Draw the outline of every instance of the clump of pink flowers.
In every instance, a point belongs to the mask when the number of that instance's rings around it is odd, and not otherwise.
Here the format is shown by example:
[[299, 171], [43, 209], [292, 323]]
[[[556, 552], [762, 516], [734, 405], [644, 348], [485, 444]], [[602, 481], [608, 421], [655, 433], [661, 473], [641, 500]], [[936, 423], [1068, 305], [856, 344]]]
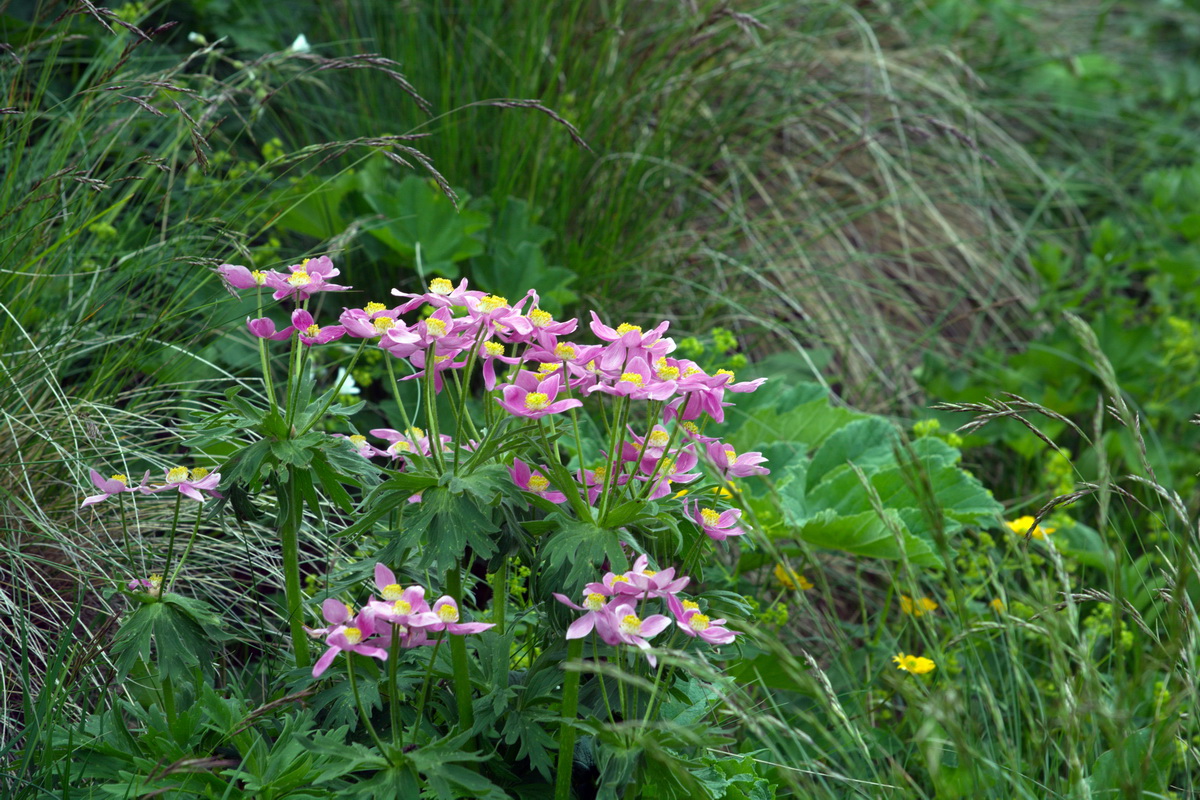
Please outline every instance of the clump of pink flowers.
[[495, 626], [489, 623], [463, 622], [457, 602], [448, 595], [438, 598], [431, 607], [425, 598], [426, 589], [418, 585], [402, 587], [393, 571], [381, 563], [377, 563], [374, 570], [374, 583], [379, 596], [372, 595], [358, 611], [340, 600], [333, 598], [325, 599], [321, 608], [327, 627], [307, 630], [311, 636], [324, 639], [327, 649], [314, 664], [312, 672], [314, 678], [319, 678], [331, 665], [340, 652], [355, 653], [385, 661], [394, 642], [404, 649], [433, 644], [441, 634], [460, 635], [480, 633]]
[[[607, 572], [600, 580], [584, 586], [582, 606], [559, 592], [553, 595], [560, 603], [585, 613], [568, 627], [566, 639], [581, 639], [593, 633], [608, 646], [634, 645], [644, 652], [651, 667], [657, 663], [649, 641], [673, 625], [684, 634], [715, 646], [732, 643], [739, 633], [726, 628], [724, 619], [713, 619], [702, 613], [698, 602], [679, 597], [690, 582], [689, 577], [677, 577], [674, 566], [658, 572], [648, 568], [649, 556], [641, 555], [629, 570], [621, 574]], [[645, 615], [646, 603], [656, 600], [664, 603], [670, 616], [660, 613]]]

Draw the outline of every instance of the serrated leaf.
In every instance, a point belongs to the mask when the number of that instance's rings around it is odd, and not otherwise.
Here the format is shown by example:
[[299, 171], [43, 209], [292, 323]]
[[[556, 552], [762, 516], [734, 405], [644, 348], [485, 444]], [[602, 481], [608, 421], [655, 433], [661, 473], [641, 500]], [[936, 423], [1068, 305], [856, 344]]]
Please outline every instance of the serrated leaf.
[[816, 485], [831, 469], [853, 462], [860, 468], [869, 473], [878, 467], [895, 461], [892, 450], [898, 438], [895, 428], [889, 421], [880, 417], [869, 417], [854, 420], [832, 433], [814, 453], [808, 468], [807, 479], [809, 487]]
[[467, 209], [457, 210], [450, 199], [428, 181], [411, 175], [397, 184], [380, 185], [364, 173], [363, 195], [371, 209], [384, 218], [384, 223], [367, 228], [368, 232], [392, 250], [413, 263], [419, 247], [424, 271], [455, 277], [459, 274], [456, 263], [484, 252], [484, 242], [476, 234], [490, 225], [491, 219], [484, 213]]
[[[871, 558], [898, 559], [906, 553], [909, 560], [916, 565], [938, 568], [943, 564], [928, 542], [911, 534], [897, 510], [893, 508], [884, 508], [885, 518], [881, 518], [874, 510], [854, 514], [842, 515], [831, 509], [827, 509], [797, 524], [793, 534], [816, 546], [839, 550]], [[894, 531], [899, 531], [899, 539]]]
[[588, 580], [595, 580], [600, 566], [606, 558], [610, 561], [612, 571], [619, 573], [628, 569], [628, 562], [621, 545], [620, 535], [616, 529], [603, 528], [589, 522], [571, 519], [558, 513], [555, 520], [559, 525], [547, 538], [542, 546], [542, 555], [550, 569], [558, 569], [567, 564], [571, 566], [560, 591], [573, 597]]
[[452, 493], [444, 487], [433, 487], [422, 492], [422, 501], [406, 516], [403, 533], [393, 539], [380, 555], [383, 560], [396, 559], [403, 549], [412, 548], [418, 553], [420, 569], [435, 565], [443, 569], [457, 563], [469, 546], [478, 558], [487, 559], [497, 548], [488, 535], [497, 531], [498, 527], [491, 519], [490, 510], [486, 511], [469, 495]]

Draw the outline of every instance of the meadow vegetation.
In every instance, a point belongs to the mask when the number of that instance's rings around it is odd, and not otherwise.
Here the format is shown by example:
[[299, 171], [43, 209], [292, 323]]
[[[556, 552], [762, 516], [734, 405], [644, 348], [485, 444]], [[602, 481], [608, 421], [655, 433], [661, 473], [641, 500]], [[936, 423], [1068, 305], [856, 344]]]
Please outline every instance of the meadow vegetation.
[[6, 797], [345, 798], [1182, 798], [1194, 795], [1200, 755], [1197, 719], [1200, 339], [1194, 264], [1200, 255], [1199, 8], [1193, 0], [923, 0], [915, 2], [262, 3], [191, 0], [104, 8], [88, 2], [0, 6], [0, 560], [0, 784]]

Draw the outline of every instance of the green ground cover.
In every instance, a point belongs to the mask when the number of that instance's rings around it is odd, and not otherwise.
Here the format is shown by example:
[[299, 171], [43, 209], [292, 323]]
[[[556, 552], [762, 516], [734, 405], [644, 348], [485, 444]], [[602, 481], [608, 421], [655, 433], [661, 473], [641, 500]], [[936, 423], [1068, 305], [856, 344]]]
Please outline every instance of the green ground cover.
[[237, 3], [197, 0], [104, 9], [89, 3], [0, 4], [0, 416], [0, 766], [0, 784], [10, 797], [1026, 798], [1191, 797], [1200, 760], [1197, 702], [1197, 303], [1200, 7], [1190, 0], [717, 3]]

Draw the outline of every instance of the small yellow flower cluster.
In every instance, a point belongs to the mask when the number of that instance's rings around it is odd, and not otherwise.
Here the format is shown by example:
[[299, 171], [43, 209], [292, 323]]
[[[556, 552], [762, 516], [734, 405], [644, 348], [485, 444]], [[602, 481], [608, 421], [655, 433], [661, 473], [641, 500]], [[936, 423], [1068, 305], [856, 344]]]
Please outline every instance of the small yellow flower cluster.
[[928, 673], [934, 670], [936, 666], [931, 659], [914, 655], [907, 655], [902, 652], [892, 658], [899, 670], [919, 675]]

